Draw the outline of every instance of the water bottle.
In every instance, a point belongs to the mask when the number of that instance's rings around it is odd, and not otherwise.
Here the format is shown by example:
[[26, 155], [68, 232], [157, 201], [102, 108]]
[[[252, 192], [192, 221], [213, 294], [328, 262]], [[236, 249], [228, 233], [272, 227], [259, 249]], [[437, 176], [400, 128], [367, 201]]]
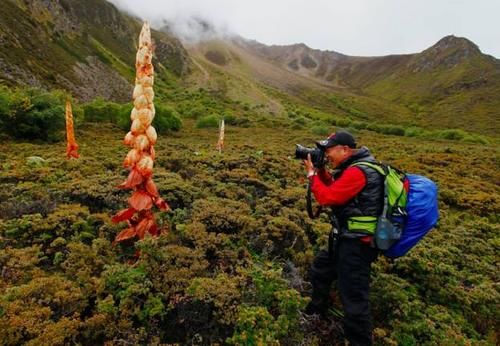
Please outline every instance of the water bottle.
[[381, 250], [386, 250], [390, 248], [393, 244], [395, 242], [394, 235], [398, 233], [394, 228], [392, 224], [385, 216], [381, 216], [378, 220], [375, 235], [375, 240], [377, 247]]

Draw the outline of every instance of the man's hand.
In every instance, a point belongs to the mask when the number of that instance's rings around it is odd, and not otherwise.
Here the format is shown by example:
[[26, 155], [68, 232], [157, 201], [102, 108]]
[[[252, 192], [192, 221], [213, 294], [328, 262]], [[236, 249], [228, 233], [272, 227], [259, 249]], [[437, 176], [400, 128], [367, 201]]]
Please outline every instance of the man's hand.
[[307, 177], [309, 177], [316, 174], [316, 170], [312, 162], [310, 154], [309, 155], [308, 153], [307, 160], [303, 160], [305, 167], [307, 175]]

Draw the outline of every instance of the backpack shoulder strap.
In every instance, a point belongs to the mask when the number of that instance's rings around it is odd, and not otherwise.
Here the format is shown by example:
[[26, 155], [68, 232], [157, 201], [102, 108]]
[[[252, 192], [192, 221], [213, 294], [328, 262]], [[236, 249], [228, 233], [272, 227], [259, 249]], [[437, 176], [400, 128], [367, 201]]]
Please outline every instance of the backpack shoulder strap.
[[375, 170], [379, 173], [384, 176], [387, 176], [388, 173], [386, 171], [380, 164], [371, 163], [371, 162], [362, 161], [358, 161], [350, 165], [350, 167], [363, 165], [371, 168]]
[[382, 165], [364, 161], [358, 161], [349, 166], [364, 166], [369, 167], [373, 169], [379, 173], [384, 179], [384, 197], [383, 210], [381, 215], [387, 217], [388, 212], [389, 208], [388, 201], [388, 188], [387, 179], [386, 179], [389, 174], [388, 170], [383, 166]]

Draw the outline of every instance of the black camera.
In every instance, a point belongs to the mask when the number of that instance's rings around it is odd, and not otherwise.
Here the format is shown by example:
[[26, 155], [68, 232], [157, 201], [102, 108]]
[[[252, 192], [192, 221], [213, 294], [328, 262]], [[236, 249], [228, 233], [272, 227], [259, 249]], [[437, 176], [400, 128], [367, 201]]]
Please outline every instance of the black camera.
[[307, 157], [309, 153], [311, 156], [311, 160], [315, 168], [320, 168], [324, 167], [325, 163], [325, 152], [323, 149], [319, 148], [310, 148], [300, 145], [301, 144], [296, 144], [295, 158], [298, 159], [307, 160]]

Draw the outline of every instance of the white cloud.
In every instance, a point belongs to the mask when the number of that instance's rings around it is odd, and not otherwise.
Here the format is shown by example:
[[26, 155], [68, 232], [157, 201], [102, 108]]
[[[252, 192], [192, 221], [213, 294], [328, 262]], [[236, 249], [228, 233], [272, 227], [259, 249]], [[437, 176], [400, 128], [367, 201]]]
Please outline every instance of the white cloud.
[[500, 1], [495, 0], [349, 0], [183, 0], [112, 0], [110, 1], [154, 23], [164, 18], [175, 23], [177, 30], [192, 36], [193, 32], [186, 22], [186, 18], [194, 17], [205, 18], [215, 24], [219, 32], [231, 31], [249, 39], [254, 39], [267, 44], [290, 44], [302, 42], [313, 48], [333, 50], [346, 54], [363, 56], [412, 53], [424, 50], [446, 35], [452, 34], [465, 37], [476, 43], [484, 53], [500, 57], [500, 27], [495, 24], [500, 10]]

